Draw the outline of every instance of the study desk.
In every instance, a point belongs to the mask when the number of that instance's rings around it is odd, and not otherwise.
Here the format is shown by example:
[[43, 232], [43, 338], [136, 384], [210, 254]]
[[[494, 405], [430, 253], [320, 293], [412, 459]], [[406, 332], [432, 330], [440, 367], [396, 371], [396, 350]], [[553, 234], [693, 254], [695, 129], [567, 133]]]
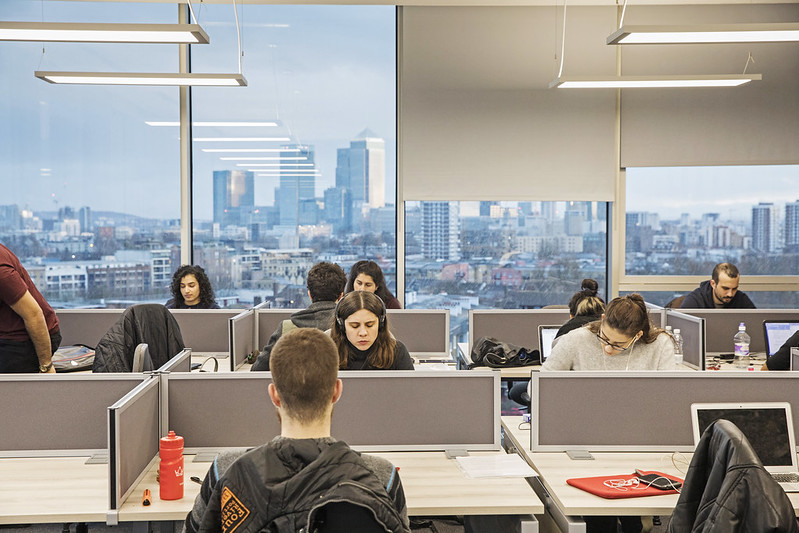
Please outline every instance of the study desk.
[[[399, 467], [410, 516], [483, 515], [521, 515], [524, 524], [535, 520], [526, 515], [542, 514], [545, 508], [524, 478], [490, 478], [472, 479], [463, 474], [454, 459], [447, 459], [444, 452], [391, 452], [373, 454], [385, 458]], [[193, 456], [186, 454], [184, 464], [185, 490], [182, 500], [163, 501], [158, 498], [158, 485], [156, 481], [157, 461], [153, 462], [120, 508], [118, 518], [120, 522], [139, 521], [167, 521], [184, 520], [199, 492], [200, 485], [189, 480], [192, 475], [203, 479], [211, 464], [207, 462], [192, 462]], [[144, 488], [149, 488], [153, 496], [152, 504], [146, 507], [140, 504]], [[503, 452], [472, 452], [473, 456]]]
[[108, 508], [108, 464], [85, 464], [88, 457], [74, 457], [0, 458], [0, 524], [62, 523], [69, 522], [105, 522]]

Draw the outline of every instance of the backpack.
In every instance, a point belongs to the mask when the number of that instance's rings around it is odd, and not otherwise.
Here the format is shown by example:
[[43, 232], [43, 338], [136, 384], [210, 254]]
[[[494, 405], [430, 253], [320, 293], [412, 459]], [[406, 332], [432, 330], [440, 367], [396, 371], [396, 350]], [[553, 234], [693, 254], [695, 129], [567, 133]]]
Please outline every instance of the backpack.
[[495, 368], [527, 366], [541, 364], [539, 350], [532, 350], [506, 342], [502, 342], [492, 337], [480, 337], [476, 341], [471, 350], [471, 357], [472, 363], [468, 366], [471, 368], [478, 366], [486, 366]]
[[94, 362], [95, 350], [87, 345], [76, 345], [60, 346], [52, 356], [52, 362], [56, 372], [62, 373], [67, 372], [87, 370], [91, 370]]

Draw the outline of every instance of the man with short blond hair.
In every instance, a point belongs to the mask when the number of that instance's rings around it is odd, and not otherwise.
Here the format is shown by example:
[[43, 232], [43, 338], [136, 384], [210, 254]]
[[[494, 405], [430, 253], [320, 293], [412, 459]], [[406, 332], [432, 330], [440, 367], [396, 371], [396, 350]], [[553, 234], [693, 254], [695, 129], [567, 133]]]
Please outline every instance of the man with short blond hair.
[[343, 383], [338, 377], [338, 353], [332, 339], [319, 329], [299, 328], [286, 333], [276, 344], [271, 355], [272, 382], [268, 386], [268, 392], [281, 424], [281, 434], [266, 444], [245, 452], [231, 452], [220, 454], [210, 469], [184, 525], [187, 532], [254, 533], [260, 531], [309, 531], [316, 513], [325, 503], [345, 502], [366, 510], [370, 520], [374, 518], [389, 533], [409, 533], [409, 527], [404, 494], [397, 469], [389, 462], [379, 457], [360, 454], [330, 436], [333, 406], [342, 395]]
[[699, 287], [687, 295], [679, 308], [698, 309], [726, 308], [739, 309], [754, 309], [755, 305], [744, 292], [738, 290], [739, 282], [739, 272], [735, 265], [726, 262], [717, 264], [713, 270], [711, 279], [701, 283]]

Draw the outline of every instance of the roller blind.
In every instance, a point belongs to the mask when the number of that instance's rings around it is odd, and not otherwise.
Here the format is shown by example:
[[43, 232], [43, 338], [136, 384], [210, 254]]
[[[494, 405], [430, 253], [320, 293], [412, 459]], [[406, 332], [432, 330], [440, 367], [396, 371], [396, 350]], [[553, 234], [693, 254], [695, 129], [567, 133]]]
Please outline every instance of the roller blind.
[[[556, 52], [559, 58], [562, 7], [544, 7], [403, 7], [400, 12], [399, 107], [399, 162], [400, 182], [405, 200], [575, 200], [612, 201], [614, 188], [614, 118], [616, 113], [615, 91], [577, 91], [548, 89], [548, 84], [557, 76]], [[567, 17], [564, 75], [611, 75], [615, 73], [615, 50], [605, 45], [605, 37], [615, 29], [616, 12], [614, 7], [569, 7]]]
[[[623, 167], [650, 166], [785, 164], [799, 163], [799, 43], [761, 44], [666, 45], [623, 46], [622, 63], [624, 74], [670, 73], [675, 74], [741, 74], [750, 51], [755, 61], [748, 66], [747, 73], [761, 73], [764, 79], [736, 88], [724, 88], [622, 91], [621, 120], [621, 163]], [[784, 5], [631, 7], [627, 12], [624, 25], [780, 22], [799, 22], [799, 5]]]

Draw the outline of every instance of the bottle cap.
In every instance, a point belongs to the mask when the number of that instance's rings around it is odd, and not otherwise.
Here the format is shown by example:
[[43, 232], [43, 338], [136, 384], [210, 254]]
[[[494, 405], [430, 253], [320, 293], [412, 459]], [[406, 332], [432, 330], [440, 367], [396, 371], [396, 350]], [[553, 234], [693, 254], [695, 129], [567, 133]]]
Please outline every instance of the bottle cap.
[[678, 328], [676, 328], [673, 330], [675, 334], [679, 334], [681, 330]]
[[160, 438], [160, 445], [162, 449], [178, 449], [182, 448], [184, 444], [184, 440], [182, 436], [177, 436], [174, 431], [170, 430], [167, 436]]

